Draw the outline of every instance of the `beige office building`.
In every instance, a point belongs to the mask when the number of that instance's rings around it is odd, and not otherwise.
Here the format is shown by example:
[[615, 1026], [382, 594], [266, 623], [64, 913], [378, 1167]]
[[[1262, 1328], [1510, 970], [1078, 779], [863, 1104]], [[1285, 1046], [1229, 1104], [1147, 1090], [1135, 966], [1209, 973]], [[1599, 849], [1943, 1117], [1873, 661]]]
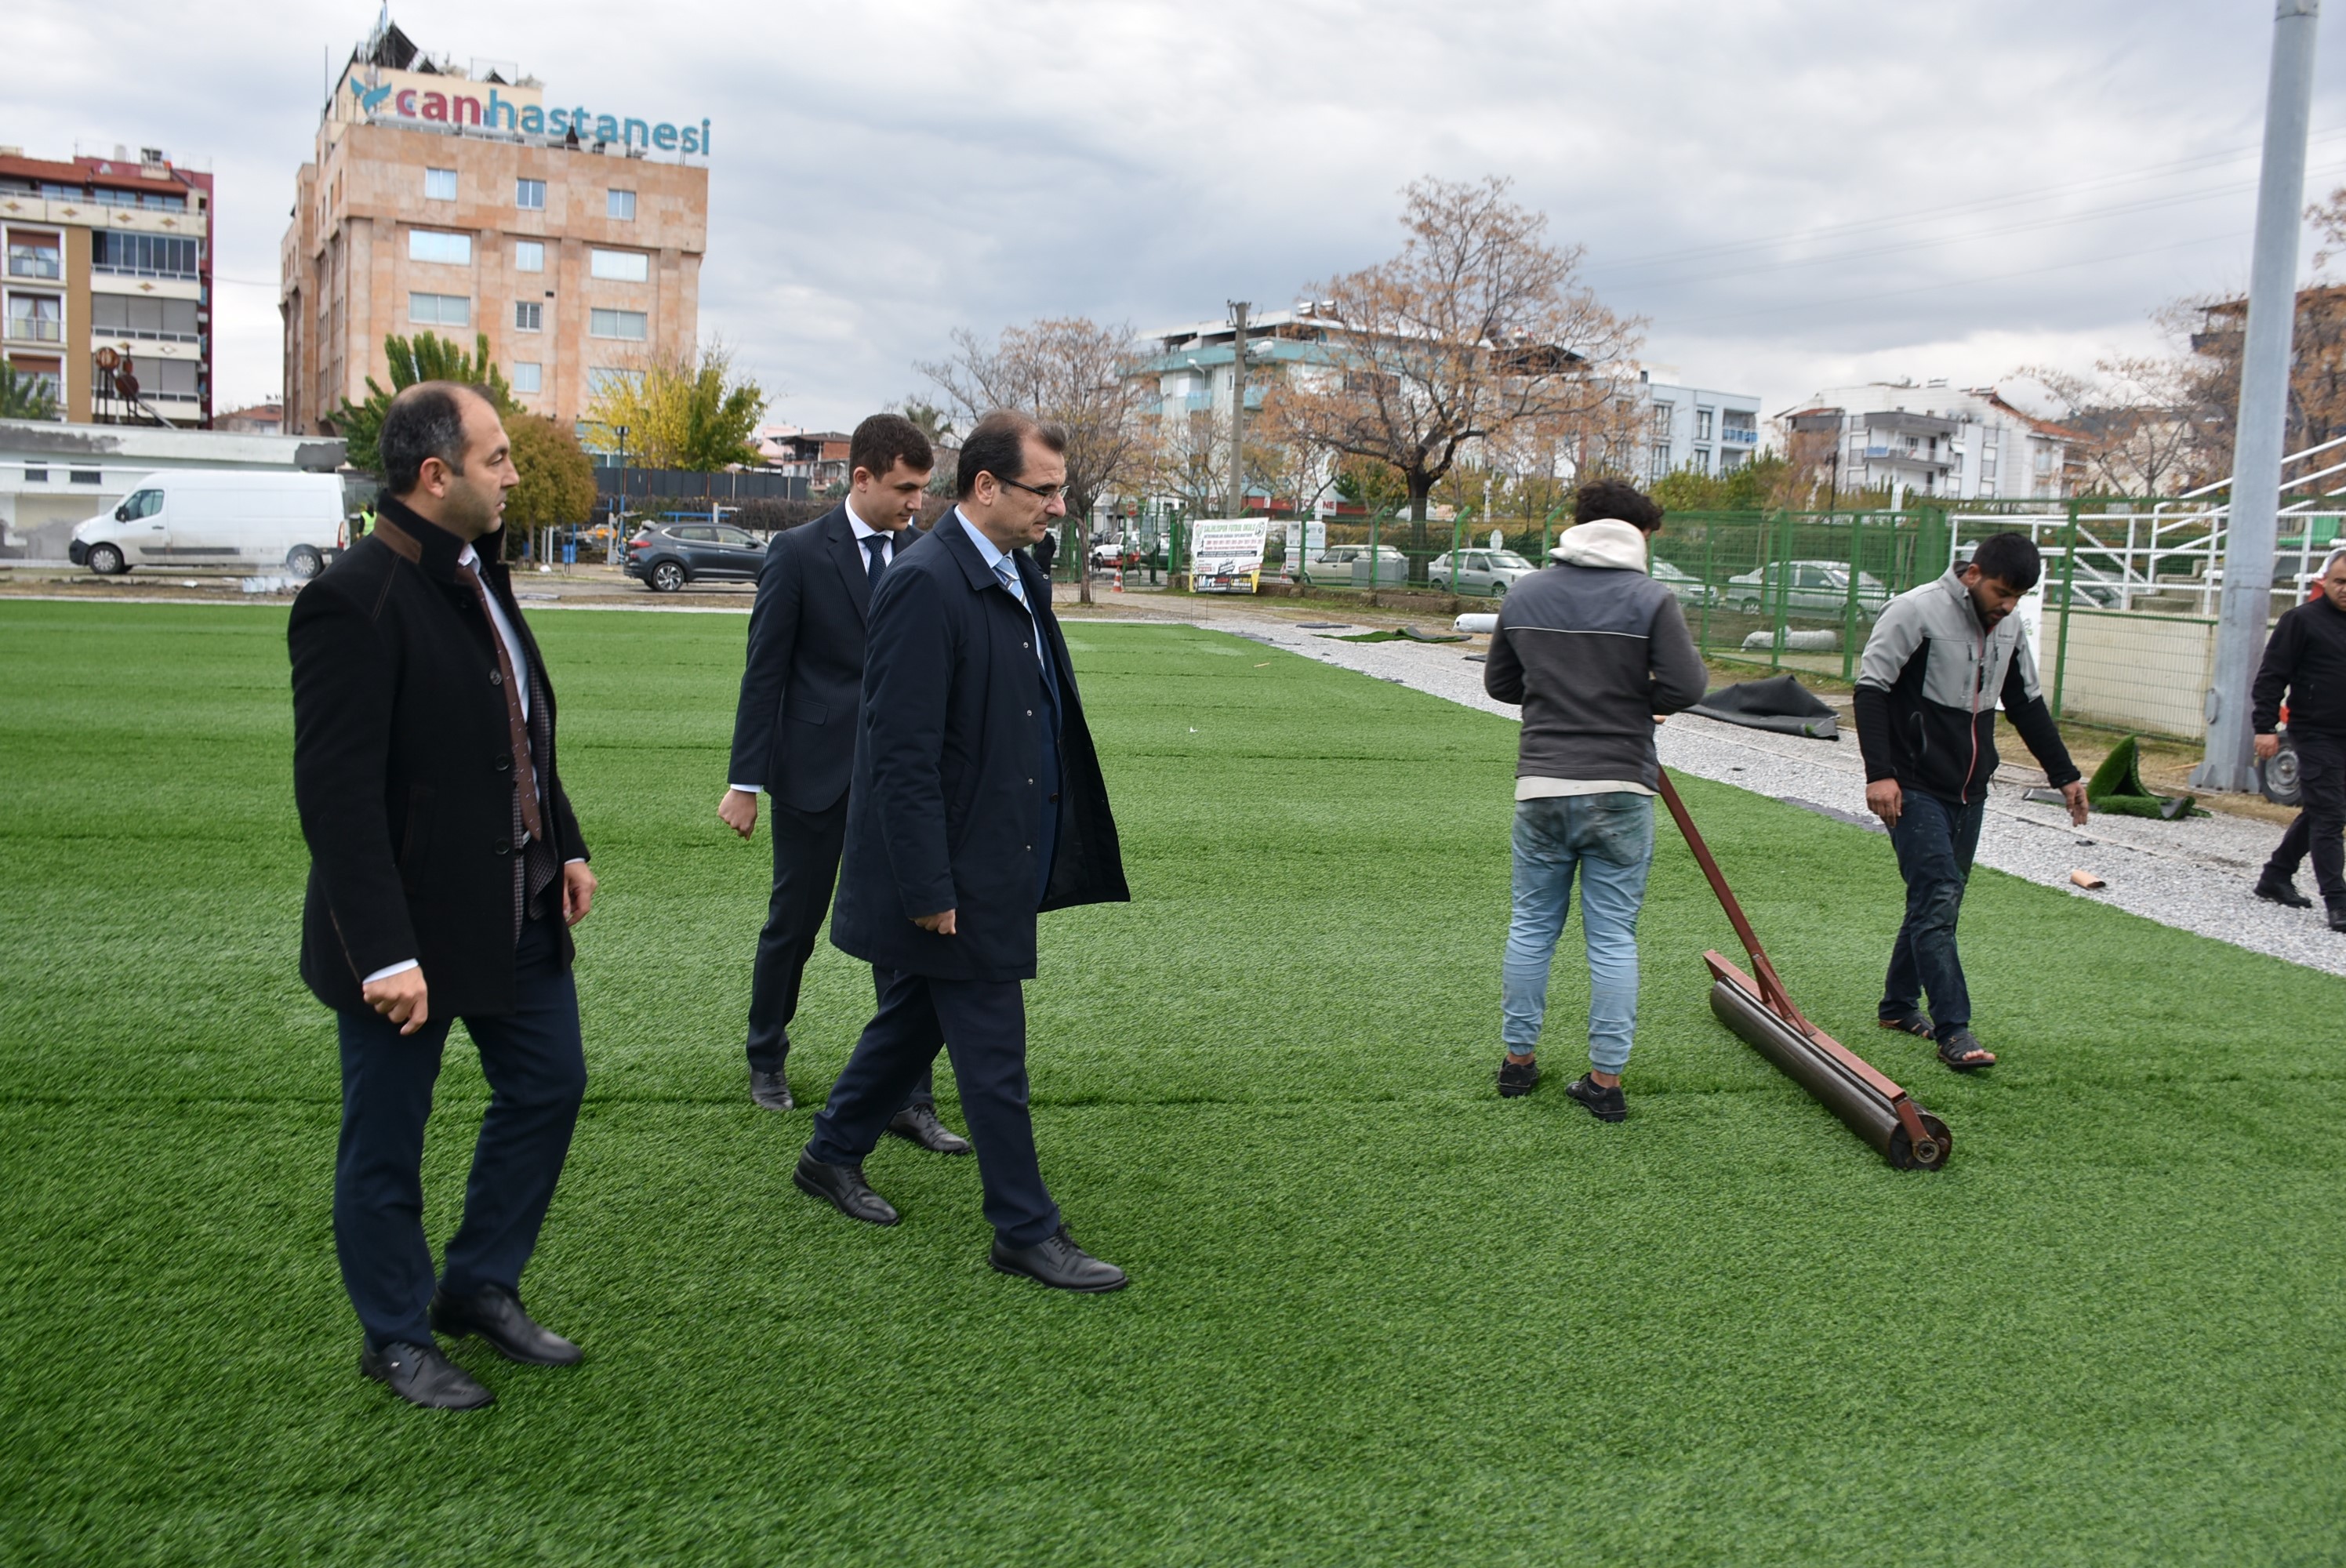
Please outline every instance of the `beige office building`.
[[432, 332], [470, 347], [481, 332], [523, 407], [568, 422], [582, 420], [599, 380], [697, 347], [698, 287], [707, 230], [707, 120], [682, 126], [548, 105], [543, 86], [510, 66], [427, 56], [387, 24], [352, 55], [321, 119], [315, 160], [301, 167], [280, 268], [284, 343], [284, 431], [325, 433], [342, 400], [364, 401], [368, 377], [390, 386], [384, 338]]

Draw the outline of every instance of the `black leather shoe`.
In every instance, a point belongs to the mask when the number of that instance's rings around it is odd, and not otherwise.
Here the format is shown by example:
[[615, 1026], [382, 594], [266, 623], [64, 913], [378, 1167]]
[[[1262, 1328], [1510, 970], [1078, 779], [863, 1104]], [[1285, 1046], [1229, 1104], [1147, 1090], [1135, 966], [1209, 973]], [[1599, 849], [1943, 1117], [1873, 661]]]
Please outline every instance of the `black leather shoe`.
[[932, 1152], [946, 1155], [970, 1154], [973, 1146], [967, 1140], [953, 1133], [943, 1125], [933, 1104], [916, 1103], [908, 1105], [895, 1115], [885, 1129], [888, 1133], [913, 1142]]
[[507, 1360], [539, 1366], [567, 1366], [576, 1364], [584, 1354], [577, 1345], [543, 1328], [527, 1315], [516, 1295], [500, 1287], [489, 1287], [464, 1298], [436, 1291], [430, 1307], [431, 1325], [435, 1332], [451, 1339], [477, 1334]]
[[793, 1175], [793, 1182], [801, 1190], [828, 1202], [847, 1217], [873, 1225], [891, 1226], [899, 1223], [899, 1213], [866, 1184], [860, 1166], [828, 1165], [802, 1152]]
[[394, 1342], [377, 1349], [362, 1348], [359, 1369], [365, 1377], [384, 1383], [403, 1400], [424, 1409], [473, 1410], [494, 1403], [495, 1394], [453, 1363], [437, 1348]]
[[754, 1104], [764, 1109], [779, 1112], [794, 1111], [795, 1104], [787, 1083], [785, 1072], [779, 1069], [770, 1073], [752, 1069], [750, 1073], [750, 1096]]
[[2260, 874], [2254, 890], [2254, 897], [2290, 908], [2301, 909], [2312, 907], [2312, 901], [2299, 891], [2291, 880], [2280, 877], [2268, 871]]
[[1086, 1293], [1100, 1293], [1120, 1289], [1129, 1282], [1125, 1271], [1083, 1251], [1073, 1240], [1064, 1223], [1053, 1236], [1032, 1247], [1013, 1247], [995, 1238], [989, 1260], [995, 1270], [1026, 1277], [1050, 1288]]
[[2346, 898], [2331, 898], [2325, 901], [2327, 923], [2333, 932], [2346, 932]]
[[1496, 1077], [1499, 1095], [1503, 1097], [1517, 1097], [1530, 1094], [1539, 1080], [1539, 1071], [1535, 1061], [1523, 1061], [1511, 1054], [1504, 1055]]
[[1618, 1084], [1610, 1087], [1600, 1086], [1590, 1077], [1585, 1074], [1566, 1084], [1566, 1095], [1580, 1103], [1602, 1122], [1618, 1124], [1626, 1119], [1626, 1098]]

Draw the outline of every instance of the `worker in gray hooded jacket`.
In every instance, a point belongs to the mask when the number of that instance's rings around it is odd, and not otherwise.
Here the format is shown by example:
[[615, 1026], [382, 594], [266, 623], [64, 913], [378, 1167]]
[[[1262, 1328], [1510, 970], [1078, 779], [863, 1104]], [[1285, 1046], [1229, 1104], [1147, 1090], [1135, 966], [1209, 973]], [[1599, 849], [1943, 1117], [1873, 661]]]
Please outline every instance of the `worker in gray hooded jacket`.
[[1583, 886], [1583, 922], [1591, 977], [1588, 1024], [1590, 1071], [1565, 1090], [1604, 1122], [1621, 1122], [1627, 1113], [1619, 1079], [1632, 1049], [1637, 990], [1637, 926], [1652, 857], [1658, 767], [1654, 731], [1658, 718], [1701, 700], [1708, 675], [1672, 592], [1648, 575], [1648, 540], [1662, 525], [1662, 507], [1626, 483], [1607, 481], [1583, 487], [1576, 495], [1576, 519], [1550, 553], [1556, 565], [1515, 582], [1504, 599], [1485, 665], [1485, 688], [1494, 698], [1523, 706], [1513, 844], [1513, 911], [1503, 966], [1503, 1059], [1497, 1081], [1502, 1096], [1526, 1095], [1537, 1082], [1535, 1049], [1544, 1021], [1550, 968], [1577, 872]]

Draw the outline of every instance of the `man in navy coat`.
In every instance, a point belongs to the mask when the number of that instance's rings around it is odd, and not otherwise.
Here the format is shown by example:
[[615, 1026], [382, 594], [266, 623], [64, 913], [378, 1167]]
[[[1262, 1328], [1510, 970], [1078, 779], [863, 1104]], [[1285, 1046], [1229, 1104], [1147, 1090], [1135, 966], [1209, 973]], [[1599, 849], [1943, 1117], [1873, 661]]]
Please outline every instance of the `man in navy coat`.
[[835, 945], [890, 973], [877, 1012], [832, 1090], [795, 1172], [796, 1185], [861, 1221], [892, 1226], [899, 1215], [864, 1182], [862, 1165], [944, 1038], [978, 1158], [995, 1268], [1075, 1291], [1111, 1291], [1127, 1283], [1124, 1272], [1076, 1247], [1042, 1179], [1029, 1116], [1023, 981], [1035, 974], [1037, 910], [1129, 899], [1106, 790], [1044, 575], [1022, 554], [1065, 509], [1065, 435], [1020, 414], [994, 412], [972, 430], [958, 458], [956, 509], [882, 579], [871, 606], [863, 692], [842, 869], [831, 929]]
[[[718, 815], [746, 840], [755, 831], [760, 790], [772, 799], [773, 876], [768, 915], [757, 944], [747, 1040], [750, 1098], [765, 1110], [793, 1110], [785, 1066], [802, 976], [832, 894], [842, 847], [866, 645], [866, 620], [874, 587], [900, 553], [922, 537], [913, 527], [934, 459], [927, 438], [903, 415], [882, 413], [861, 422], [850, 440], [850, 493], [831, 513], [811, 524], [776, 534], [769, 547], [752, 614], [725, 793]], [[964, 1154], [970, 1145], [940, 1124], [929, 1075], [924, 1073], [888, 1130], [938, 1153]], [[885, 987], [885, 975], [874, 972], [875, 994]]]

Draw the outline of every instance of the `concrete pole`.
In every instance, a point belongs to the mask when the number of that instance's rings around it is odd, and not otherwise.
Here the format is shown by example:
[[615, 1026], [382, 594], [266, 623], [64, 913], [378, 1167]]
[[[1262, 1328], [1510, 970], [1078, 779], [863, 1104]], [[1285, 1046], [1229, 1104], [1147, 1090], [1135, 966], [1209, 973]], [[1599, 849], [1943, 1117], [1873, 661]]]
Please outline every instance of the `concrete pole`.
[[1234, 353], [1229, 489], [1226, 515], [1235, 518], [1243, 514], [1245, 504], [1243, 454], [1244, 397], [1246, 376], [1246, 337], [1250, 301], [1229, 301], [1229, 319], [1235, 330], [1233, 343]]
[[2270, 621], [2278, 511], [2294, 319], [2294, 299], [2319, 0], [2278, 0], [2247, 319], [2213, 683], [2205, 698], [2208, 732], [2204, 759], [2191, 778], [2198, 788], [2243, 792], [2254, 787], [2250, 688]]

